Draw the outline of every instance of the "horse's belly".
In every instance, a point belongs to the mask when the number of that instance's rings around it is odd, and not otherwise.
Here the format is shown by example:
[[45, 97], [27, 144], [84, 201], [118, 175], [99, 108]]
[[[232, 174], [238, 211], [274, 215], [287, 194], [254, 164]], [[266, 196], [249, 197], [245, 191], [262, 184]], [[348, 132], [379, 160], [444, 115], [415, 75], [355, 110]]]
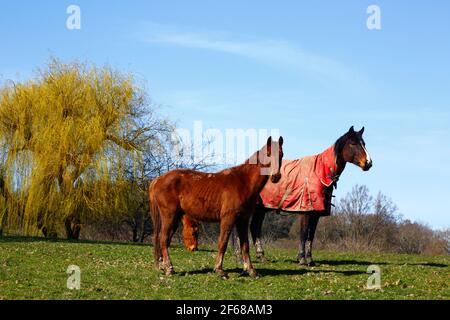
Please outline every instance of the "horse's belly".
[[220, 221], [221, 201], [219, 201], [219, 197], [216, 195], [212, 197], [207, 198], [203, 196], [197, 196], [190, 194], [192, 195], [181, 196], [180, 202], [181, 210], [190, 217], [198, 221], [206, 221], [215, 222]]
[[183, 212], [191, 218], [197, 221], [214, 222], [219, 222], [220, 220], [220, 211], [210, 210], [204, 210], [197, 208], [187, 208], [189, 209], [184, 209]]

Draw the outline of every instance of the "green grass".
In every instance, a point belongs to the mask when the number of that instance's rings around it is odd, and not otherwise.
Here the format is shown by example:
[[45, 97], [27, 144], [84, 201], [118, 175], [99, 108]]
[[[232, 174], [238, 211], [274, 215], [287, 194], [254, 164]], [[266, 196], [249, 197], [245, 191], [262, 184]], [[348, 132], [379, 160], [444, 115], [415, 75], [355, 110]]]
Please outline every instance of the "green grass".
[[[0, 299], [450, 299], [450, 257], [430, 257], [414, 255], [382, 254], [354, 254], [317, 251], [315, 257], [318, 267], [299, 267], [295, 261], [295, 250], [269, 249], [266, 253], [271, 262], [254, 264], [261, 276], [258, 280], [240, 276], [241, 267], [227, 251], [224, 268], [229, 272], [230, 279], [224, 281], [211, 272], [214, 261], [215, 249], [201, 246], [201, 252], [189, 253], [177, 245], [170, 250], [176, 274], [170, 277], [164, 276], [153, 268], [152, 248], [148, 245], [55, 241], [25, 238], [0, 238]], [[81, 290], [68, 290], [66, 286], [67, 276], [66, 272], [68, 265], [78, 265], [81, 269]], [[367, 269], [373, 263], [381, 268], [381, 290], [369, 290], [365, 288], [368, 276]]]

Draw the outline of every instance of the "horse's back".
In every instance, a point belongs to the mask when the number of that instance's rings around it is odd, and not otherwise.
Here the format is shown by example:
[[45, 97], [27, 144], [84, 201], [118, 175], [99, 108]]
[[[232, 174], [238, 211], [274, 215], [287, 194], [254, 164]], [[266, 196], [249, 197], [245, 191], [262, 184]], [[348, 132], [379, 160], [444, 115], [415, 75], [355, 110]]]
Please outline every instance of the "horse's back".
[[168, 172], [162, 175], [153, 182], [150, 193], [153, 193], [160, 205], [174, 207], [176, 206], [186, 214], [192, 218], [197, 220], [216, 221], [220, 220], [220, 213], [225, 202], [231, 207], [236, 207], [242, 202], [239, 191], [243, 181], [239, 174], [230, 169], [227, 169], [217, 173], [205, 173], [187, 169], [176, 169]]
[[185, 189], [189, 189], [193, 192], [192, 188], [195, 189], [196, 185], [203, 184], [210, 182], [214, 182], [214, 178], [216, 174], [210, 173], [205, 173], [193, 170], [185, 169], [177, 169], [168, 172], [164, 174], [157, 178], [154, 184], [156, 188], [160, 191], [166, 189], [175, 190], [179, 192]]

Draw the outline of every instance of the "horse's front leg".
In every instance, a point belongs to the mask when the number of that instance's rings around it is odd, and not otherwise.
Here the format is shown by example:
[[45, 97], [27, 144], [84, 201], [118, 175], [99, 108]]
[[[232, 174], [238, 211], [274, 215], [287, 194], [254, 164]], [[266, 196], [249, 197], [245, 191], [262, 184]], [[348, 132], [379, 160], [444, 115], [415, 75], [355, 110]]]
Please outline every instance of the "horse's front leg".
[[240, 242], [240, 247], [241, 247], [244, 266], [244, 272], [248, 272], [248, 273], [252, 278], [256, 278], [258, 275], [253, 266], [251, 262], [249, 251], [248, 224], [249, 226], [249, 217], [244, 217], [246, 218], [241, 218], [237, 220], [236, 226], [236, 230], [237, 230]]
[[266, 209], [258, 206], [256, 209], [251, 221], [250, 226], [250, 230], [255, 247], [256, 251], [256, 256], [258, 260], [262, 261], [266, 261], [265, 255], [264, 253], [264, 249], [262, 245], [261, 235], [262, 233], [262, 227], [266, 212]]
[[229, 278], [227, 274], [223, 269], [223, 260], [224, 256], [232, 229], [235, 222], [235, 217], [224, 217], [220, 223], [220, 232], [218, 244], [218, 252], [215, 266], [214, 271], [220, 275], [223, 279]]

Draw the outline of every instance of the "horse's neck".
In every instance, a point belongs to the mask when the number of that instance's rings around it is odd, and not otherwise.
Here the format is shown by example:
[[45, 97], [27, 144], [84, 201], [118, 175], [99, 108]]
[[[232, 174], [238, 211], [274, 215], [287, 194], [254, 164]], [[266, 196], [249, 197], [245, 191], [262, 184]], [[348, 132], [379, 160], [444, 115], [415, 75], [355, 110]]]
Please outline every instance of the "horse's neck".
[[260, 153], [265, 151], [262, 149], [257, 151], [250, 157], [240, 166], [242, 170], [246, 172], [249, 180], [247, 186], [248, 186], [247, 191], [249, 194], [246, 196], [251, 196], [260, 192], [266, 183], [269, 177], [268, 175], [263, 173], [265, 167], [270, 167], [270, 165], [266, 166], [263, 165], [260, 160]]
[[346, 166], [346, 161], [341, 157], [337, 157], [336, 161], [337, 167], [337, 174], [340, 175], [341, 175], [344, 170]]
[[262, 173], [264, 167], [260, 164], [252, 164], [246, 163], [241, 166], [242, 170], [246, 173], [248, 179], [247, 188], [248, 196], [254, 195], [259, 193], [262, 189], [266, 183], [269, 177], [268, 175]]
[[337, 170], [337, 174], [340, 175], [341, 175], [345, 168], [347, 163], [344, 159], [342, 155], [343, 154], [338, 154], [336, 155], [335, 155]]
[[[335, 154], [336, 163], [337, 167], [337, 171], [338, 175], [341, 175], [345, 168], [347, 163], [342, 154], [343, 150], [343, 146], [344, 144], [343, 139], [344, 135], [343, 137], [339, 138], [333, 146], [334, 150], [339, 149], [339, 150], [338, 154]], [[342, 147], [337, 147], [337, 145], [339, 145]]]

